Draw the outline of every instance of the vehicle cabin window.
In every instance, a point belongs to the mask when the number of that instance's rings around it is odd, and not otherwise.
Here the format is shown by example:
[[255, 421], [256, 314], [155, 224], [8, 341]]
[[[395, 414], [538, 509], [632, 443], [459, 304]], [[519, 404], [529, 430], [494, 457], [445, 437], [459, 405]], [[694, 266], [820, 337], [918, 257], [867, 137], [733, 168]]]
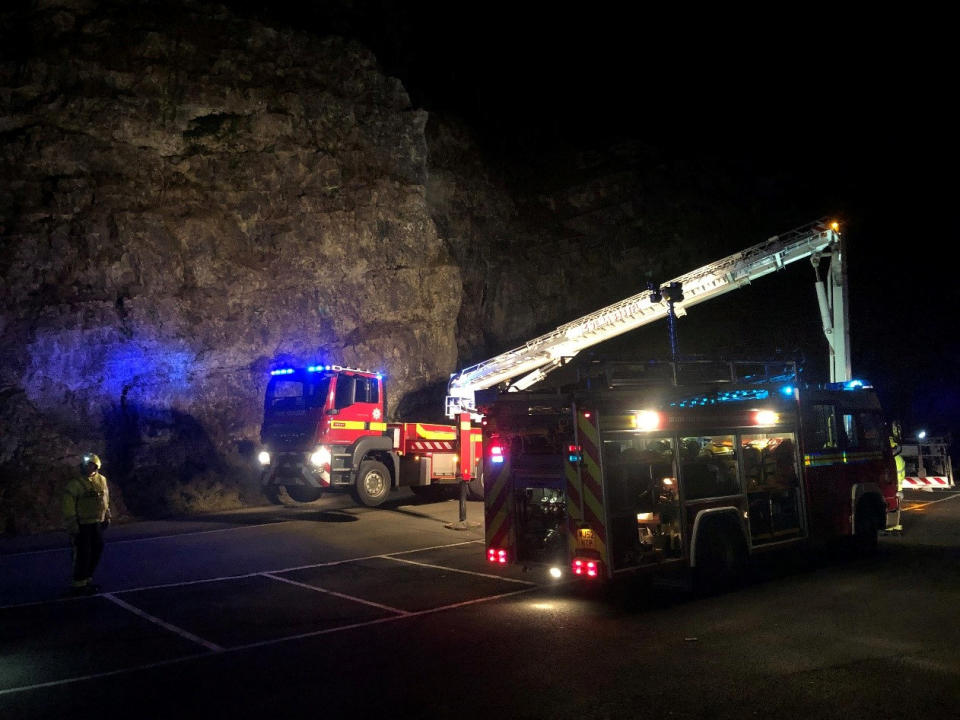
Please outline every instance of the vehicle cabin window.
[[272, 410], [298, 410], [305, 408], [305, 399], [304, 394], [305, 384], [301, 381], [295, 380], [277, 379], [272, 382], [270, 392], [270, 401], [269, 408]]
[[379, 390], [377, 378], [356, 377], [356, 384], [355, 401], [366, 403], [379, 403]]
[[805, 446], [812, 451], [817, 451], [827, 449], [836, 449], [840, 447], [838, 430], [836, 422], [835, 411], [833, 405], [824, 405], [818, 404], [812, 406], [811, 421], [805, 431]]
[[336, 380], [335, 397], [335, 408], [340, 409], [348, 407], [354, 403], [355, 383], [355, 377], [344, 375], [339, 375]]
[[712, 435], [710, 436], [683, 437], [680, 444], [680, 475], [686, 501], [739, 494], [741, 486], [738, 478], [737, 457], [733, 435]]
[[843, 413], [842, 418], [842, 424], [846, 440], [846, 449], [851, 450], [875, 451], [882, 449], [883, 425], [882, 419], [878, 413], [861, 411], [854, 413]]

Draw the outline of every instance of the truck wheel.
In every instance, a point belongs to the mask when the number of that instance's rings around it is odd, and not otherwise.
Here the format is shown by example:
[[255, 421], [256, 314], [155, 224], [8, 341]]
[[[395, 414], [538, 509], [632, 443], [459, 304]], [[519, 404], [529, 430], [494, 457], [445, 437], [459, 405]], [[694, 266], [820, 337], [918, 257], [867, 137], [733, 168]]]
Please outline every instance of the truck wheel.
[[317, 500], [322, 496], [323, 490], [320, 488], [316, 488], [304, 486], [290, 485], [285, 487], [290, 498], [299, 503], [309, 503]]
[[354, 489], [355, 499], [361, 504], [368, 507], [376, 507], [383, 503], [389, 494], [391, 487], [391, 477], [386, 467], [381, 462], [369, 460], [361, 462]]
[[743, 581], [746, 569], [746, 548], [741, 538], [735, 537], [732, 531], [720, 526], [715, 525], [706, 527], [703, 535], [697, 541], [697, 563], [694, 569], [694, 588], [697, 594], [706, 595], [723, 592], [735, 587]]

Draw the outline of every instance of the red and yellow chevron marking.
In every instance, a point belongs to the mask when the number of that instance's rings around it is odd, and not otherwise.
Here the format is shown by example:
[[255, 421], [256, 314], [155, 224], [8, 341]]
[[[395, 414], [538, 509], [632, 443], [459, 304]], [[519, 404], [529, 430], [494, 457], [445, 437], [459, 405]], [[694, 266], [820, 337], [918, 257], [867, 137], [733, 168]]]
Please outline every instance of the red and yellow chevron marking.
[[[606, 532], [604, 521], [602, 485], [601, 480], [599, 435], [596, 415], [592, 412], [588, 418], [583, 412], [578, 412], [577, 424], [578, 430], [578, 441], [582, 449], [582, 464], [579, 468], [569, 462], [565, 463], [567, 487], [568, 529], [571, 554], [576, 556], [577, 550], [588, 549], [599, 553], [601, 561], [609, 567], [607, 555]], [[585, 529], [591, 532], [580, 532]]]
[[488, 548], [508, 549], [513, 557], [514, 554], [514, 538], [509, 499], [510, 493], [509, 482], [511, 474], [509, 458], [501, 464], [487, 463], [485, 468], [484, 477], [485, 539]]
[[452, 452], [455, 448], [455, 443], [452, 441], [413, 441], [409, 443], [408, 450], [413, 450], [425, 452]]

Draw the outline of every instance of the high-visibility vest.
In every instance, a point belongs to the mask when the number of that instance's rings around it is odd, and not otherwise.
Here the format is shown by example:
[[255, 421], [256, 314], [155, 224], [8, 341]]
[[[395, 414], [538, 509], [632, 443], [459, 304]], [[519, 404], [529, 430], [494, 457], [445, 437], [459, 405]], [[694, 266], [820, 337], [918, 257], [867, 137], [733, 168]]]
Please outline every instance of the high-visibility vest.
[[104, 521], [109, 515], [109, 492], [106, 478], [98, 472], [90, 476], [81, 475], [72, 479], [67, 483], [63, 499], [63, 507], [64, 521], [68, 528], [81, 524], [90, 524]]

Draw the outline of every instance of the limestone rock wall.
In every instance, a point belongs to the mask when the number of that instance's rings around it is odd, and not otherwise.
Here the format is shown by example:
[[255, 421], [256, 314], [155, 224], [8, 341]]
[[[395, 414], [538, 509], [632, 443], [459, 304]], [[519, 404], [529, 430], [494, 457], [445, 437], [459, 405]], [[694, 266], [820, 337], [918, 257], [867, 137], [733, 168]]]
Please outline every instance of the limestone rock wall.
[[[211, 509], [245, 503], [258, 492], [250, 455], [259, 428], [261, 400], [271, 362], [323, 360], [387, 372], [393, 409], [408, 394], [446, 379], [458, 360], [454, 323], [461, 299], [461, 274], [438, 235], [425, 200], [427, 174], [426, 113], [413, 109], [401, 84], [381, 73], [371, 52], [349, 40], [274, 29], [193, 0], [171, 3], [45, 0], [0, 10], [0, 139], [0, 386], [37, 412], [48, 426], [50, 472], [75, 459], [64, 447], [99, 450], [135, 514]], [[16, 483], [24, 448], [37, 455], [34, 439], [5, 424], [0, 469], [0, 487]]]

